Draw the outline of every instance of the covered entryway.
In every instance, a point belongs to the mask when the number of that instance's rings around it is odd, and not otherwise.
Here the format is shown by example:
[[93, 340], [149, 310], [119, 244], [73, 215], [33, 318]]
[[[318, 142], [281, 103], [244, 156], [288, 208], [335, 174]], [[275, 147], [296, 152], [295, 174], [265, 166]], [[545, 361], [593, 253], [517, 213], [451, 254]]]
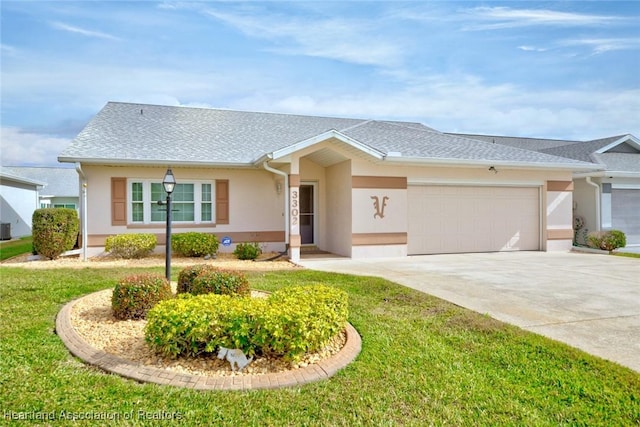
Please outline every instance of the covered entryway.
[[611, 198], [612, 228], [623, 231], [626, 235], [627, 245], [640, 245], [640, 212], [637, 210], [640, 205], [640, 189], [627, 189], [613, 188]]
[[540, 191], [538, 187], [426, 185], [409, 185], [408, 190], [408, 255], [529, 250], [540, 250]]

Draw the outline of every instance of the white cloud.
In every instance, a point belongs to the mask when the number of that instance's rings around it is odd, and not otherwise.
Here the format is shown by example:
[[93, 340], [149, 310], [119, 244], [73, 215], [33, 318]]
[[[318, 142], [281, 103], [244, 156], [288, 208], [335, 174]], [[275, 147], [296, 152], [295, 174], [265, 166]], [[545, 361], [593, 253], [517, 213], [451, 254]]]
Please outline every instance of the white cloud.
[[87, 37], [97, 38], [104, 39], [120, 41], [121, 39], [117, 37], [103, 32], [97, 31], [89, 30], [59, 22], [53, 22], [50, 24], [53, 28], [73, 33], [80, 34]]
[[24, 132], [18, 128], [14, 127], [2, 127], [0, 132], [1, 138], [1, 164], [4, 166], [24, 166], [28, 165], [37, 166], [44, 166], [59, 165], [57, 158], [61, 151], [70, 143], [70, 139], [55, 137], [48, 135], [44, 135]]
[[8, 45], [0, 43], [0, 50], [2, 53], [2, 55], [15, 55], [18, 51], [15, 47]]
[[252, 10], [241, 13], [222, 12], [212, 9], [207, 9], [203, 13], [238, 29], [249, 36], [271, 41], [275, 45], [268, 50], [289, 55], [302, 55], [332, 59], [350, 63], [387, 67], [396, 65], [401, 62], [403, 54], [389, 33], [380, 37], [376, 20], [333, 18], [324, 18], [281, 16]]
[[599, 54], [612, 51], [627, 50], [636, 50], [640, 49], [640, 39], [634, 38], [585, 38], [579, 39], [565, 40], [559, 43], [562, 46], [582, 46], [589, 47], [594, 54]]
[[547, 48], [541, 48], [533, 46], [523, 45], [522, 46], [518, 46], [518, 49], [525, 51], [540, 52], [544, 52], [548, 50]]
[[476, 18], [491, 22], [489, 23], [476, 23], [470, 24], [463, 29], [468, 30], [486, 30], [512, 28], [516, 28], [530, 26], [558, 26], [562, 27], [585, 26], [603, 25], [610, 24], [622, 21], [621, 17], [602, 15], [594, 15], [564, 12], [541, 9], [514, 9], [506, 7], [477, 7], [465, 11]]

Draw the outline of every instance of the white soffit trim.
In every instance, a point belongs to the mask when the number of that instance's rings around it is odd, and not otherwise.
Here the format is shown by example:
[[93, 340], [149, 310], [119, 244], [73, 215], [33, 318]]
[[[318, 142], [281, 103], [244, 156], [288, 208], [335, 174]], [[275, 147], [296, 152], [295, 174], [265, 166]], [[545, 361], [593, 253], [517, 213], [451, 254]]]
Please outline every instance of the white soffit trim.
[[380, 160], [384, 159], [385, 155], [384, 153], [377, 150], [335, 130], [331, 130], [307, 139], [273, 152], [267, 155], [268, 158], [275, 160], [288, 156], [296, 152], [332, 138], [338, 139], [344, 143], [357, 149], [375, 158]]
[[609, 150], [623, 143], [628, 142], [636, 148], [640, 150], [640, 142], [637, 138], [632, 135], [628, 134], [605, 146], [594, 152], [597, 154], [601, 154], [605, 153]]

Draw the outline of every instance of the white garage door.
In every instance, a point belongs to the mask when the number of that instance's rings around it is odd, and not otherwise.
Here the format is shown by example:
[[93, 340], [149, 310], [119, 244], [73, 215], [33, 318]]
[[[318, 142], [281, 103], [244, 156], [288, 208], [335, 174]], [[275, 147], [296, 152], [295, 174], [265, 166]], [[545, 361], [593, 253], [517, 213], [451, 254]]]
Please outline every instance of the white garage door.
[[413, 185], [408, 187], [408, 253], [413, 255], [422, 254], [535, 250], [540, 250], [540, 212], [539, 189], [534, 187], [439, 186]]
[[611, 196], [612, 228], [623, 231], [626, 235], [627, 245], [633, 245], [640, 244], [640, 189], [619, 189], [613, 188]]

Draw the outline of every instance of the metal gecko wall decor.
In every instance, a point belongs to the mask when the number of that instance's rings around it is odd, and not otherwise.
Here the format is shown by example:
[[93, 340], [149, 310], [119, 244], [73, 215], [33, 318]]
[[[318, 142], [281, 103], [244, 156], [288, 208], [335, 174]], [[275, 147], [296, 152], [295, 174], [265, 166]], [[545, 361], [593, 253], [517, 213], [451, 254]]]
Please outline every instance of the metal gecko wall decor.
[[370, 196], [371, 199], [374, 200], [373, 204], [375, 212], [373, 216], [375, 220], [375, 218], [384, 218], [384, 211], [388, 201], [390, 200], [389, 197], [385, 196], [382, 198], [382, 202], [380, 204], [380, 200], [378, 196]]

